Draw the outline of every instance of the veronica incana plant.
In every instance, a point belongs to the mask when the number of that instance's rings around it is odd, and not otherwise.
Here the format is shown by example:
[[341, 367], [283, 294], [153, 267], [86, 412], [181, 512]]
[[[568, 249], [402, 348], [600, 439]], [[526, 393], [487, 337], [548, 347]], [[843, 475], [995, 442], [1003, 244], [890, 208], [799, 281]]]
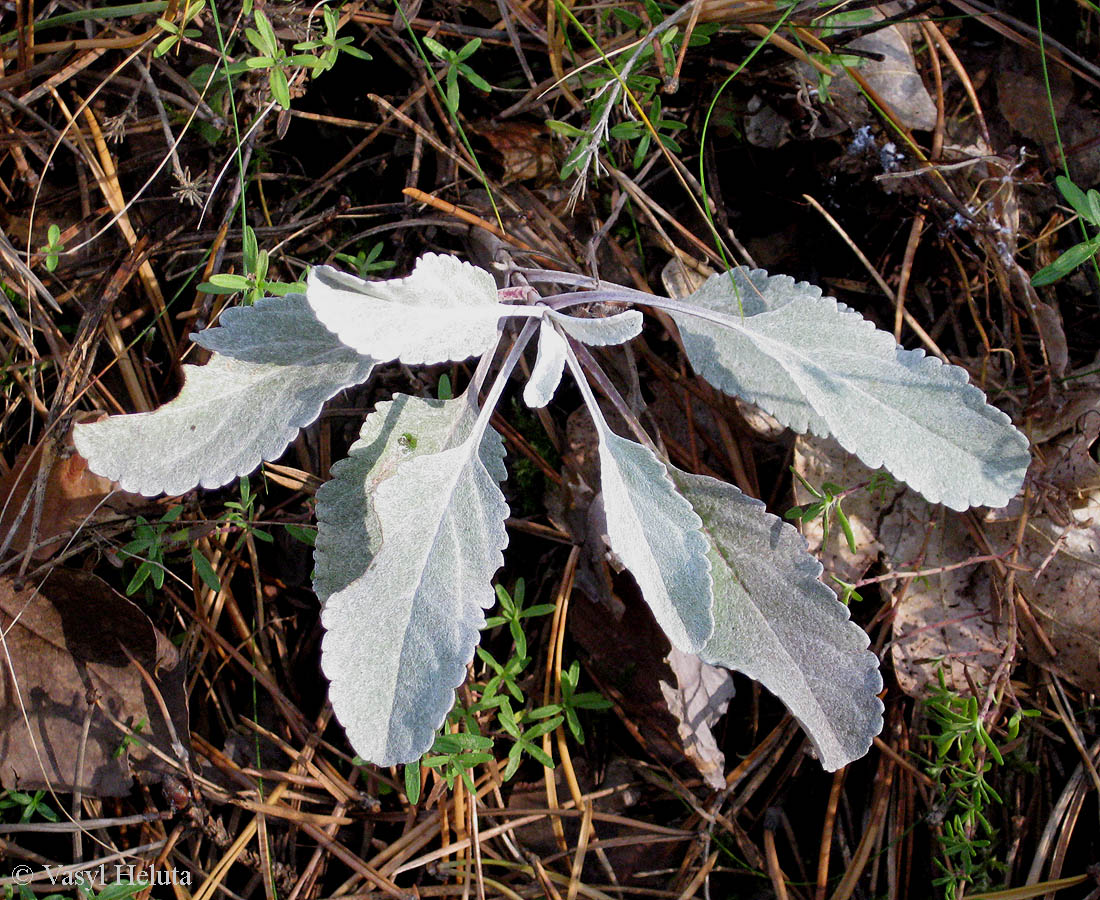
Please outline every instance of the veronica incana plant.
[[[324, 266], [311, 270], [307, 291], [223, 312], [219, 326], [192, 336], [214, 355], [204, 367], [187, 366], [183, 391], [162, 409], [75, 426], [75, 443], [92, 470], [144, 495], [219, 486], [279, 456], [297, 432], [317, 417], [324, 402], [385, 363], [432, 364], [482, 357], [465, 396], [444, 401], [397, 394], [366, 417], [359, 438], [318, 493], [315, 582], [325, 628], [322, 661], [334, 709], [358, 755], [381, 766], [413, 761], [430, 747], [472, 659], [507, 542], [504, 445], [489, 420], [528, 341], [537, 335], [537, 352], [522, 398], [534, 408], [548, 404], [567, 366], [596, 425], [608, 540], [674, 646], [757, 679], [782, 699], [808, 732], [826, 769], [833, 770], [864, 754], [882, 725], [881, 676], [866, 636], [820, 578], [822, 568], [797, 532], [729, 483], [680, 470], [661, 457], [635, 418], [631, 438], [612, 431], [590, 386], [590, 378], [633, 419], [587, 347], [622, 344], [639, 335], [643, 319], [635, 304], [669, 312], [695, 371], [725, 393], [741, 395], [796, 431], [832, 436], [870, 467], [883, 466], [929, 500], [960, 510], [976, 505], [1003, 506], [1018, 492], [1029, 461], [1028, 442], [959, 369], [900, 346], [853, 311], [804, 282], [741, 269], [714, 276], [686, 300], [665, 299], [606, 283], [542, 298], [529, 282], [581, 287], [593, 282], [563, 273], [522, 269], [525, 285], [498, 290], [492, 275], [450, 256], [427, 254], [407, 278], [371, 283]], [[483, 391], [500, 343], [510, 345], [488, 390]], [[597, 317], [574, 314], [592, 301], [615, 312]]]

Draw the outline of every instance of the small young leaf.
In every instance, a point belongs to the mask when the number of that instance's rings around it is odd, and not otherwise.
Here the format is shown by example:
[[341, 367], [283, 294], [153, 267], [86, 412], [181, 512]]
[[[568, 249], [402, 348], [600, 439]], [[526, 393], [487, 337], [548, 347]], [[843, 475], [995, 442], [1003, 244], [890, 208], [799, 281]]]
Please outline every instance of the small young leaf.
[[404, 765], [404, 779], [406, 796], [411, 805], [416, 805], [419, 800], [421, 789], [421, 768], [418, 760]]
[[268, 55], [273, 56], [277, 55], [279, 47], [278, 41], [273, 28], [269, 20], [261, 10], [257, 9], [254, 14], [254, 20], [257, 27], [258, 36], [262, 50]]
[[256, 468], [262, 460], [276, 460], [299, 430], [315, 420], [324, 402], [345, 388], [367, 380], [375, 362], [344, 345], [315, 318], [305, 296], [291, 294], [284, 298], [264, 298], [252, 306], [231, 309], [222, 314], [221, 326], [193, 335], [192, 339], [215, 354], [205, 367], [185, 366], [185, 384], [179, 396], [155, 412], [118, 416], [74, 427], [74, 441], [92, 471], [121, 482], [123, 489], [151, 496], [159, 493], [180, 494], [196, 486], [219, 487]]
[[552, 310], [547, 314], [555, 322], [571, 337], [586, 344], [594, 346], [607, 346], [625, 343], [641, 333], [643, 321], [643, 315], [635, 309], [601, 318], [585, 318], [565, 315]]
[[[383, 767], [413, 760], [427, 751], [454, 702], [454, 690], [464, 679], [484, 621], [483, 609], [492, 605], [495, 595], [489, 581], [502, 562], [507, 539], [504, 523], [509, 511], [498, 484], [505, 476], [501, 436], [488, 429], [481, 438], [469, 428], [462, 443], [440, 453], [412, 456], [374, 490], [372, 503], [383, 540], [362, 577], [327, 598], [321, 617], [327, 631], [322, 646], [322, 666], [330, 681], [330, 699], [353, 747], [363, 757]], [[451, 416], [445, 416], [439, 432], [450, 434]]]
[[192, 546], [191, 551], [192, 560], [197, 573], [207, 588], [216, 593], [221, 590], [220, 581], [213, 567], [207, 558], [200, 552], [196, 546]]
[[269, 76], [269, 84], [273, 97], [283, 109], [288, 110], [291, 108], [291, 100], [288, 81], [285, 73], [282, 68], [275, 66], [270, 69]]
[[554, 326], [549, 317], [544, 317], [541, 322], [536, 361], [523, 392], [523, 400], [530, 408], [543, 408], [549, 403], [560, 382], [566, 359], [566, 341]]
[[453, 54], [437, 41], [432, 38], [426, 36], [422, 38], [424, 46], [435, 56], [441, 60], [448, 61], [453, 57]]
[[1056, 177], [1055, 182], [1058, 189], [1069, 204], [1080, 217], [1091, 224], [1100, 226], [1100, 208], [1094, 214], [1087, 194], [1083, 191], [1070, 179], [1061, 175]]
[[[242, 243], [242, 249], [245, 271], [255, 273], [257, 268], [257, 262], [259, 251], [258, 241], [254, 229], [250, 226], [246, 225], [243, 230]], [[220, 276], [212, 276], [211, 281], [217, 283], [215, 279]]]
[[479, 90], [488, 93], [492, 91], [492, 86], [483, 78], [467, 66], [461, 66], [461, 72], [472, 85]]
[[[382, 362], [397, 359], [409, 364], [432, 363], [461, 360], [487, 352], [497, 341], [497, 321], [517, 308], [498, 303], [496, 284], [491, 274], [451, 256], [427, 254], [419, 259], [410, 277], [382, 281], [366, 281], [328, 267], [314, 267], [309, 274], [307, 296], [319, 320], [349, 346]], [[530, 314], [530, 307], [520, 307], [522, 314]]]
[[461, 62], [467, 59], [480, 47], [482, 42], [480, 38], [475, 37], [469, 41], [456, 53], [454, 58], [456, 62]]
[[1059, 280], [1069, 274], [1081, 264], [1100, 251], [1100, 240], [1094, 240], [1079, 243], [1071, 247], [1063, 253], [1052, 263], [1042, 269], [1032, 277], [1031, 284], [1036, 287], [1043, 286]]
[[713, 478], [686, 473], [669, 466], [672, 480], [702, 520], [714, 584], [714, 632], [699, 655], [706, 661], [738, 670], [761, 682], [782, 700], [803, 725], [818, 751], [823, 767], [832, 771], [865, 754], [874, 736], [881, 730], [883, 705], [876, 695], [883, 688], [876, 655], [867, 650], [868, 636], [848, 618], [848, 610], [818, 578], [823, 566], [807, 551], [805, 542], [795, 529], [765, 511], [764, 504]]
[[1030, 461], [1027, 441], [1003, 412], [989, 405], [980, 389], [969, 384], [966, 372], [919, 351], [899, 348], [891, 336], [818, 289], [785, 276], [739, 270], [710, 277], [685, 303], [705, 309], [698, 317], [679, 308], [672, 313], [683, 337], [685, 349], [696, 371], [721, 390], [747, 398], [799, 433], [830, 434], [871, 468], [883, 466], [931, 501], [959, 510], [978, 505], [1005, 506], [1019, 490]]

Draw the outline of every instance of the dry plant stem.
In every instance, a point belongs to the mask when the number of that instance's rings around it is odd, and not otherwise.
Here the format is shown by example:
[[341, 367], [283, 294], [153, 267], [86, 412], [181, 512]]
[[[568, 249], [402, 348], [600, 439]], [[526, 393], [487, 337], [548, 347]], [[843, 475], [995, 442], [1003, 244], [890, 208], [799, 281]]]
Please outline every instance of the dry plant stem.
[[[653, 226], [665, 239], [669, 252], [675, 255], [680, 253], [657, 220], [662, 219], [672, 225], [678, 233], [698, 250], [718, 265], [724, 265], [722, 255], [690, 230], [653, 200], [635, 181], [616, 168], [610, 167], [608, 171], [636, 201]], [[728, 248], [724, 248], [729, 255]]]
[[987, 148], [992, 146], [992, 142], [981, 105], [976, 90], [968, 73], [939, 27], [932, 20], [924, 20], [921, 27], [930, 35], [948, 60], [963, 86], [977, 118], [980, 131]]
[[881, 760], [875, 778], [870, 813], [867, 819], [867, 826], [844, 877], [833, 894], [830, 900], [849, 900], [871, 856], [879, 833], [883, 826], [895, 770], [895, 766], [892, 758], [888, 757]]
[[1051, 675], [1051, 680], [1048, 686], [1048, 691], [1058, 711], [1060, 717], [1070, 736], [1071, 740], [1081, 757], [1082, 763], [1096, 790], [1100, 793], [1100, 777], [1094, 759], [1096, 755], [1096, 747], [1086, 751], [1081, 733], [1073, 717], [1070, 713], [1070, 705], [1063, 691], [1060, 680], [1056, 675]]
[[546, 261], [551, 266], [555, 264], [554, 258], [537, 250], [529, 244], [520, 239], [510, 235], [499, 227], [474, 214], [462, 209], [454, 204], [442, 200], [413, 187], [407, 187], [402, 190], [403, 194], [418, 202], [422, 202], [444, 213], [455, 217], [469, 225], [485, 230], [519, 249]]
[[28, 823], [0, 824], [0, 834], [41, 833], [63, 834], [75, 831], [87, 831], [112, 827], [122, 827], [130, 825], [140, 825], [170, 819], [175, 814], [168, 810], [114, 817], [77, 820], [69, 822]]
[[843, 767], [834, 773], [828, 799], [819, 847], [815, 900], [825, 900], [828, 882], [829, 863], [832, 846], [833, 832], [842, 788], [844, 783], [847, 767]]
[[[408, 895], [389, 880], [373, 869], [341, 844], [330, 838], [325, 831], [308, 823], [302, 823], [301, 828], [308, 835], [382, 892], [389, 896], [405, 900]], [[202, 900], [196, 896], [193, 900]]]
[[702, 887], [716, 864], [719, 857], [719, 851], [714, 851], [709, 855], [704, 863], [688, 884], [680, 894], [677, 900], [690, 900], [696, 896], [700, 887]]
[[[973, 17], [977, 21], [1028, 50], [1038, 53], [1040, 49], [1038, 43], [1022, 38], [1020, 31], [1038, 39], [1039, 31], [1029, 24], [1013, 16], [977, 0], [949, 0], [954, 6]], [[1100, 66], [1084, 58], [1053, 38], [1049, 34], [1043, 33], [1043, 42], [1058, 51], [1058, 55], [1048, 54], [1049, 61], [1060, 65], [1095, 87], [1100, 87]], [[1001, 18], [1009, 23], [1011, 27], [1001, 23]], [[1073, 60], [1073, 66], [1067, 60]]]
[[825, 210], [818, 201], [808, 194], [802, 195], [814, 209], [819, 212], [849, 246], [885, 294], [900, 311], [905, 323], [909, 325], [927, 349], [945, 363], [949, 364], [949, 360], [931, 337], [908, 311], [899, 305], [897, 296], [882, 276], [834, 217]]
[[591, 803], [582, 801], [582, 817], [576, 847], [573, 858], [566, 900], [576, 900], [581, 883], [581, 878], [585, 857], [587, 853], [589, 840], [592, 835], [592, 815], [593, 807]]
[[1065, 822], [1071, 810], [1077, 803], [1077, 797], [1083, 795], [1087, 789], [1086, 760], [1089, 768], [1094, 768], [1100, 760], [1100, 740], [1091, 747], [1086, 755], [1086, 759], [1079, 762], [1053, 807], [1038, 841], [1035, 853], [1026, 880], [1027, 885], [1037, 885], [1046, 860], [1057, 840], [1056, 835], [1065, 830]]
[[768, 821], [768, 813], [765, 812], [764, 837], [763, 835], [768, 874], [777, 900], [788, 900], [788, 895], [785, 876], [780, 866], [775, 845], [775, 831]]
[[[560, 649], [564, 641], [565, 619], [568, 603], [572, 590], [580, 555], [580, 545], [574, 545], [567, 560], [555, 599], [555, 608], [551, 625], [543, 690], [543, 706], [557, 703], [560, 698]], [[552, 811], [559, 807], [554, 769], [543, 770], [548, 806]], [[564, 852], [567, 847], [563, 828], [559, 818], [553, 818], [551, 823], [559, 848]], [[553, 758], [551, 736], [548, 732], [542, 736], [542, 750], [549, 756]], [[570, 780], [570, 790], [573, 791], [576, 780], [571, 764], [563, 769]], [[574, 803], [580, 793], [578, 788], [574, 796]]]
[[895, 301], [895, 313], [894, 334], [895, 342], [900, 344], [905, 307], [906, 294], [912, 270], [914, 258], [923, 228], [925, 219], [923, 212], [918, 212], [913, 219], [900, 271]]

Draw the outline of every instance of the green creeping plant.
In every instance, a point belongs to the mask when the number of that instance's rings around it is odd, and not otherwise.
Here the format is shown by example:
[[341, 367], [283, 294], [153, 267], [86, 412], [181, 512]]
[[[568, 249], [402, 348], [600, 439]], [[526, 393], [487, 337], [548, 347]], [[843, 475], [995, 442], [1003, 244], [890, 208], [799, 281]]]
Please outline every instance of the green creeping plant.
[[[357, 754], [385, 766], [419, 759], [449, 712], [495, 595], [491, 582], [507, 543], [503, 440], [488, 423], [526, 346], [537, 333], [537, 353], [522, 399], [533, 408], [547, 405], [568, 367], [596, 424], [608, 542], [633, 575], [656, 619], [676, 647], [759, 679], [799, 717], [826, 768], [833, 770], [864, 754], [882, 725], [881, 675], [865, 634], [819, 577], [822, 568], [797, 532], [730, 484], [677, 469], [660, 455], [587, 348], [626, 343], [641, 332], [644, 317], [631, 304], [666, 310], [676, 322], [694, 370], [721, 390], [749, 399], [795, 431], [831, 435], [873, 469], [881, 466], [929, 499], [960, 510], [977, 505], [1004, 506], [1020, 488], [1030, 459], [1027, 440], [968, 380], [965, 371], [896, 345], [893, 338], [814, 286], [742, 268], [713, 277], [684, 301], [662, 298], [573, 274], [517, 269], [528, 284], [549, 283], [575, 289], [543, 298], [529, 286], [498, 288], [491, 274], [450, 256], [426, 254], [407, 278], [370, 282], [323, 266], [312, 269], [305, 294], [271, 297], [224, 312], [219, 326], [191, 336], [214, 355], [204, 367], [188, 366], [182, 393], [162, 409], [76, 426], [74, 441], [93, 470], [145, 495], [218, 487], [280, 455], [299, 430], [316, 419], [324, 402], [385, 363], [434, 364], [482, 357], [464, 395], [440, 401], [398, 394], [366, 416], [359, 439], [318, 494], [315, 582], [325, 633], [322, 660], [332, 703]], [[627, 416], [632, 438], [610, 429], [589, 383], [590, 376]], [[570, 316], [569, 309], [595, 302], [619, 312], [598, 318]], [[508, 351], [483, 392], [501, 344]]]

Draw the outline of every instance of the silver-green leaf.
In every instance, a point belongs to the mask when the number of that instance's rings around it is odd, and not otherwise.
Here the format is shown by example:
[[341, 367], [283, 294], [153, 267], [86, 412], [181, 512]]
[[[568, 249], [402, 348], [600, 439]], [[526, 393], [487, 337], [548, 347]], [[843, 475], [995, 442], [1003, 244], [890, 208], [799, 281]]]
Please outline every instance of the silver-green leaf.
[[363, 575], [381, 546], [381, 529], [372, 499], [375, 489], [394, 474], [400, 464], [416, 456], [436, 454], [460, 442], [475, 420], [466, 398], [444, 401], [423, 399], [399, 394], [391, 401], [378, 403], [361, 427], [359, 439], [349, 448], [348, 457], [334, 464], [331, 470], [332, 478], [318, 489], [316, 512], [318, 527], [314, 553], [314, 591], [323, 606], [332, 594], [345, 588]]
[[610, 547], [631, 572], [657, 621], [673, 645], [687, 653], [699, 652], [714, 629], [711, 611], [712, 592], [707, 543], [700, 529], [702, 521], [686, 500], [678, 494], [664, 465], [648, 447], [612, 433], [605, 423], [597, 419], [602, 495]]
[[738, 670], [762, 683], [786, 704], [808, 733], [826, 770], [835, 770], [864, 755], [882, 726], [883, 705], [877, 695], [883, 687], [877, 657], [868, 650], [868, 635], [849, 619], [848, 610], [818, 578], [823, 570], [795, 529], [766, 511], [762, 502], [748, 497], [733, 486], [706, 476], [689, 474], [669, 466], [673, 482], [702, 520], [714, 586], [714, 632], [699, 655], [708, 662]]
[[74, 444], [94, 472], [120, 482], [122, 489], [151, 496], [159, 493], [180, 494], [198, 485], [208, 488], [218, 487], [254, 470], [262, 460], [276, 460], [301, 429], [316, 420], [324, 402], [342, 390], [368, 379], [375, 361], [344, 345], [317, 320], [303, 294], [290, 294], [281, 298], [263, 298], [252, 306], [226, 310], [219, 326], [191, 336], [196, 342], [215, 353], [205, 366], [184, 366], [184, 387], [175, 399], [153, 412], [111, 417], [96, 423], [75, 426]]
[[569, 336], [588, 345], [599, 346], [608, 346], [624, 343], [636, 337], [642, 331], [643, 317], [638, 310], [630, 310], [609, 316], [593, 318], [570, 316], [551, 310], [548, 314]]
[[554, 326], [550, 317], [544, 317], [540, 323], [540, 331], [535, 364], [523, 392], [523, 400], [530, 408], [543, 408], [550, 402], [560, 382], [566, 359], [567, 347], [566, 340]]
[[[495, 602], [490, 580], [502, 561], [507, 539], [504, 523], [509, 511], [498, 484], [505, 478], [503, 442], [491, 428], [476, 442], [471, 417], [459, 420], [464, 427], [456, 435], [453, 409], [441, 404], [436, 415], [418, 416], [417, 432], [396, 430], [388, 421], [375, 440], [435, 445], [459, 439], [463, 442], [437, 453], [413, 454], [375, 489], [369, 503], [350, 499], [347, 505], [370, 509], [377, 520], [363, 524], [363, 533], [376, 540], [365, 573], [328, 596], [321, 617], [327, 632], [322, 645], [322, 667], [330, 682], [330, 699], [353, 747], [363, 758], [383, 766], [413, 761], [428, 749], [454, 701], [454, 689], [462, 683], [484, 622], [483, 610]], [[354, 559], [330, 565], [322, 577], [322, 587], [336, 586], [354, 573]], [[371, 490], [370, 477], [344, 486], [342, 490]], [[376, 455], [380, 462], [393, 459], [395, 451], [388, 446]]]
[[421, 256], [409, 277], [382, 281], [367, 281], [326, 266], [312, 268], [308, 281], [307, 296], [319, 320], [340, 337], [344, 343], [381, 362], [398, 359], [407, 364], [436, 363], [464, 359], [487, 352], [496, 344], [498, 320], [511, 312], [534, 313], [531, 307], [514, 307], [499, 303], [495, 281], [490, 273], [448, 255], [428, 254]]
[[[735, 270], [731, 273], [715, 275], [672, 312], [695, 370], [722, 391], [745, 397], [799, 433], [830, 435], [872, 469], [882, 466], [930, 500], [960, 510], [976, 505], [1003, 506], [1019, 491], [1030, 460], [1027, 441], [1004, 413], [989, 405], [963, 369], [897, 346], [892, 337], [818, 289], [785, 276], [768, 276], [766, 272]], [[684, 303], [705, 308], [704, 316], [687, 314]]]

